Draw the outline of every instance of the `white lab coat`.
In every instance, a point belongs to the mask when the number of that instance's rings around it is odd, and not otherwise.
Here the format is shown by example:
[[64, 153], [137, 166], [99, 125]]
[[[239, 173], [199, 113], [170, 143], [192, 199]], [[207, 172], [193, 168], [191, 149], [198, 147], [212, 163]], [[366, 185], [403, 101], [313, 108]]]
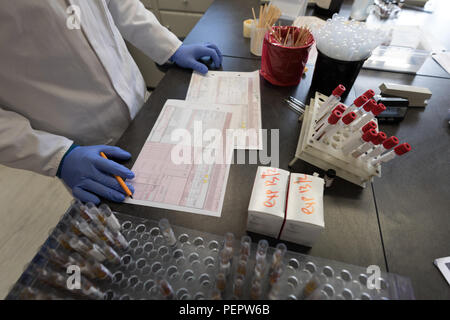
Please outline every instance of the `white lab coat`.
[[[0, 163], [8, 166], [25, 169], [51, 176], [55, 175], [62, 157], [73, 142], [85, 145], [115, 143], [143, 105], [146, 88], [143, 78], [125, 45], [124, 38], [140, 49], [159, 64], [165, 63], [182, 44], [173, 34], [160, 24], [152, 13], [146, 9], [139, 0], [13, 0], [1, 4], [0, 12]], [[66, 24], [70, 14], [66, 11], [69, 5], [76, 5], [81, 9], [80, 20], [81, 29], [69, 29]]]

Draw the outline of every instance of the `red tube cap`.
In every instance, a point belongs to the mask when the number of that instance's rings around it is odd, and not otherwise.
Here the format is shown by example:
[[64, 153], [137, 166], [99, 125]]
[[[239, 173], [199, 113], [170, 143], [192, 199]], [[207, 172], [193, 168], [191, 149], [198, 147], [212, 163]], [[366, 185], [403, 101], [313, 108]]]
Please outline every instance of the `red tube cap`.
[[402, 143], [394, 148], [395, 153], [400, 156], [412, 150], [411, 146], [408, 143]]
[[383, 143], [383, 147], [386, 149], [390, 149], [398, 144], [399, 142], [398, 138], [394, 136], [389, 137], [391, 138], [386, 139]]
[[363, 95], [365, 96], [369, 99], [371, 99], [375, 94], [376, 93], [372, 90], [370, 89], [366, 91]]
[[365, 124], [362, 128], [362, 131], [365, 132], [371, 129], [377, 129], [377, 124], [373, 121], [368, 122], [366, 125]]
[[333, 111], [336, 110], [342, 112], [340, 113], [344, 113], [346, 109], [346, 107], [342, 104], [340, 104], [334, 108]]
[[372, 141], [377, 135], [377, 131], [375, 129], [371, 129], [367, 131], [362, 135], [362, 139], [366, 142]]
[[339, 85], [332, 91], [332, 95], [337, 96], [341, 97], [340, 96], [346, 91], [346, 88], [341, 84]]
[[355, 99], [353, 103], [358, 107], [360, 107], [369, 100], [368, 99], [368, 98], [363, 95], [359, 96], [359, 97]]
[[331, 114], [328, 119], [328, 123], [333, 125], [337, 123], [342, 116], [342, 112], [338, 111], [339, 110], [334, 110]]
[[363, 108], [366, 112], [370, 112], [372, 110], [376, 107], [377, 107], [377, 104], [375, 100], [371, 99], [363, 106]]
[[356, 118], [356, 114], [355, 112], [351, 112], [349, 113], [342, 118], [342, 122], [347, 125], [354, 121]]
[[372, 110], [372, 113], [376, 116], [380, 114], [386, 110], [386, 106], [385, 108], [384, 104], [380, 103], [379, 104], [375, 106]]
[[378, 145], [382, 143], [385, 139], [386, 141], [387, 135], [385, 133], [380, 131], [380, 132], [377, 133], [377, 135], [372, 142], [374, 145]]

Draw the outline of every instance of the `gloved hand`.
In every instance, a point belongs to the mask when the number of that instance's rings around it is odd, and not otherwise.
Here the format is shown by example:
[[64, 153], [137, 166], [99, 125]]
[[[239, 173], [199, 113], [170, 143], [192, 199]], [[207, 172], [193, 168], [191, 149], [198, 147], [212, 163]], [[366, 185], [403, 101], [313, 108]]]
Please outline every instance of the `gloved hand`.
[[222, 63], [222, 55], [220, 51], [216, 45], [209, 43], [203, 44], [196, 44], [186, 45], [182, 44], [169, 60], [175, 63], [180, 67], [192, 69], [201, 73], [205, 75], [208, 71], [208, 67], [202, 63], [197, 60], [203, 57], [210, 57], [212, 58], [216, 68], [220, 67]]
[[[102, 158], [99, 152], [104, 152], [108, 157], [123, 160], [130, 159], [131, 154], [117, 147], [102, 145], [95, 146], [79, 146], [74, 148], [67, 154], [60, 165], [60, 176], [67, 186], [72, 189], [73, 196], [84, 202], [92, 202], [99, 205], [100, 201], [96, 194], [110, 200], [117, 202], [122, 202], [125, 198], [125, 193], [118, 182], [113, 175], [117, 175], [125, 179], [130, 178], [134, 178], [134, 173], [127, 168], [111, 160]], [[135, 189], [129, 184], [127, 185], [133, 194]]]

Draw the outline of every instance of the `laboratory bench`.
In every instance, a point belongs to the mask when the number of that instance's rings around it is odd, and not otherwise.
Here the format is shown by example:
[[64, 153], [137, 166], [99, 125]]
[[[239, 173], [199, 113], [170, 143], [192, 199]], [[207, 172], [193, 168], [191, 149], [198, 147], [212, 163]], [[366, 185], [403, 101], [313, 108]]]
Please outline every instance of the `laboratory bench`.
[[[446, 120], [450, 82], [450, 76], [433, 61], [429, 59], [416, 75], [368, 70], [362, 70], [345, 102], [350, 102], [358, 95], [370, 88], [377, 90], [381, 82], [390, 82], [428, 87], [433, 94], [426, 108], [410, 108], [404, 120], [398, 124], [381, 124], [381, 129], [390, 135], [394, 134], [402, 141], [407, 140], [413, 147], [413, 151], [402, 159], [397, 159], [383, 165], [381, 178], [376, 178], [365, 189], [338, 178], [331, 187], [325, 190], [324, 199], [326, 229], [318, 242], [311, 249], [288, 243], [288, 248], [312, 255], [362, 266], [377, 265], [384, 270], [409, 277], [412, 282], [417, 299], [450, 299], [450, 288], [438, 270], [433, 264], [434, 259], [450, 255], [450, 189], [449, 185], [450, 139], [450, 130]], [[173, 224], [221, 235], [229, 231], [240, 237], [246, 232], [247, 210], [257, 166], [248, 164], [233, 164], [230, 169], [221, 218], [212, 217], [164, 209], [126, 204], [110, 204], [114, 210], [141, 217], [156, 219], [167, 217]], [[253, 71], [260, 68], [260, 58], [252, 55], [249, 49], [249, 40], [242, 37], [242, 21], [251, 17], [251, 7], [258, 7], [259, 1], [215, 0], [185, 39], [186, 43], [210, 41], [216, 43], [224, 54], [222, 71]], [[279, 167], [289, 171], [288, 164], [294, 155], [301, 126], [297, 115], [282, 99], [293, 96], [304, 102], [309, 102], [309, 88], [313, 71], [313, 65], [297, 87], [276, 87], [261, 78], [262, 129], [279, 129]], [[185, 99], [191, 76], [191, 71], [174, 67], [169, 69], [147, 102], [118, 142], [118, 146], [127, 150], [134, 156], [126, 165], [131, 168], [167, 99]], [[321, 170], [303, 161], [299, 161], [289, 170], [310, 174]], [[431, 19], [437, 34], [444, 38], [446, 31], [439, 19]], [[350, 4], [345, 2], [340, 11], [348, 15]], [[264, 143], [264, 151], [270, 150], [271, 142], [269, 137]]]

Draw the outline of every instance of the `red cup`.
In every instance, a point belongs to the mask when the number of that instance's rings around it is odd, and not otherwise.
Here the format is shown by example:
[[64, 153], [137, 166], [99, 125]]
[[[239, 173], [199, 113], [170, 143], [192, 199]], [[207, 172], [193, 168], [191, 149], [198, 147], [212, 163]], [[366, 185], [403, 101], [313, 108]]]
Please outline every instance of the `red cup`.
[[[310, 49], [314, 42], [312, 34], [309, 35], [305, 45], [297, 47], [291, 47], [285, 46], [277, 42], [277, 41], [271, 32], [267, 32], [264, 37], [262, 53], [260, 74], [273, 85], [282, 86], [294, 86], [299, 84], [307, 61]], [[298, 37], [300, 30], [298, 27], [288, 26], [283, 26], [279, 27], [272, 27], [273, 33], [276, 33], [280, 28], [280, 32], [283, 39], [288, 33]]]

